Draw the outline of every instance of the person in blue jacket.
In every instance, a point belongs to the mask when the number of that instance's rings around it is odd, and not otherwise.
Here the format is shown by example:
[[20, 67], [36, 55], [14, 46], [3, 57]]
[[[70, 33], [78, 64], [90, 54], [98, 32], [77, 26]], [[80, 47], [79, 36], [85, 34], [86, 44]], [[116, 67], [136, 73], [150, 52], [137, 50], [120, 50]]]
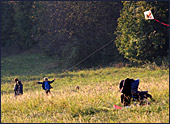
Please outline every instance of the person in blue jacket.
[[19, 95], [22, 95], [23, 93], [23, 83], [22, 85], [21, 81], [17, 80], [19, 79], [17, 78], [14, 79], [15, 83], [14, 89], [15, 95], [15, 97]]
[[49, 92], [51, 95], [50, 89], [53, 88], [53, 86], [52, 88], [50, 84], [54, 82], [56, 79], [56, 77], [54, 80], [50, 81], [49, 82], [47, 77], [45, 77], [43, 82], [37, 82], [38, 84], [42, 84], [42, 88], [46, 91], [45, 92], [47, 96]]

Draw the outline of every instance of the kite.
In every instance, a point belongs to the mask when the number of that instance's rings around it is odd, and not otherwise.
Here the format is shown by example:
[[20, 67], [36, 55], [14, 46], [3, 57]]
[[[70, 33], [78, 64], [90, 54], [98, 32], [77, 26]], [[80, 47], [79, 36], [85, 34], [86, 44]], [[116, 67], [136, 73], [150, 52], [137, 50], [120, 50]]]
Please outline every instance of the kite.
[[144, 13], [145, 19], [154, 19], [153, 15], [150, 9], [149, 11], [145, 11]]
[[144, 13], [145, 19], [147, 19], [148, 21], [148, 19], [157, 21], [158, 22], [166, 26], [170, 26], [167, 24], [163, 23], [156, 19], [154, 17], [150, 9], [149, 11], [145, 11]]

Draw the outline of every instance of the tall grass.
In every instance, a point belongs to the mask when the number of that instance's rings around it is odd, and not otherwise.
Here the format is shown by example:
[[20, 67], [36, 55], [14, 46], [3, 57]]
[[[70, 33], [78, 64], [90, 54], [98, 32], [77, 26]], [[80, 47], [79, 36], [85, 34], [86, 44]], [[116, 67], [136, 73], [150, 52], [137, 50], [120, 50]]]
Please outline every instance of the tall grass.
[[[33, 75], [26, 73], [22, 75], [15, 74], [11, 75], [7, 73], [9, 75], [2, 75], [3, 79], [1, 85], [1, 122], [4, 123], [168, 123], [169, 121], [169, 69], [165, 70], [158, 69], [156, 70], [151, 70], [143, 68], [124, 67], [120, 68], [108, 67], [106, 68], [72, 71], [74, 72], [60, 73], [51, 73], [41, 74], [37, 74]], [[136, 79], [139, 78], [140, 80], [139, 88], [143, 90], [148, 90], [155, 100], [156, 101], [150, 101], [152, 105], [138, 106], [134, 106], [132, 102], [131, 108], [124, 108], [120, 110], [114, 109], [114, 105], [118, 105], [121, 106], [120, 101], [120, 94], [118, 90], [119, 81], [128, 77]], [[43, 76], [47, 76], [51, 80], [56, 77], [57, 80], [52, 84], [53, 89], [51, 90], [52, 94], [47, 97], [39, 84], [35, 83], [43, 80]], [[23, 82], [24, 88], [24, 94], [16, 98], [15, 100], [13, 90], [14, 82], [8, 81], [17, 76]], [[79, 86], [80, 88], [78, 91], [74, 86]], [[4, 72], [9, 71], [8, 70], [1, 70]], [[35, 66], [35, 72], [37, 69]]]

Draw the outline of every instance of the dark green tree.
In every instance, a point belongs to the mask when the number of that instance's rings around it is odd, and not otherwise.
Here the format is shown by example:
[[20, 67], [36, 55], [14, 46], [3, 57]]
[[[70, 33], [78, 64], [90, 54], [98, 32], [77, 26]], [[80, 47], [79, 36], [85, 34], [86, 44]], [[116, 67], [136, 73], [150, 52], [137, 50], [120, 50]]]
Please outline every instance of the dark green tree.
[[14, 27], [15, 22], [13, 16], [14, 18], [14, 13], [13, 4], [12, 4], [8, 1], [4, 1], [2, 2], [1, 3], [1, 48], [4, 49], [8, 49], [8, 47], [12, 45], [13, 42], [12, 41], [14, 37], [13, 27]]
[[34, 36], [40, 34], [38, 26], [40, 27], [39, 23], [36, 22], [38, 22], [36, 16], [38, 13], [38, 7], [40, 8], [37, 4], [37, 2], [19, 1], [2, 1], [1, 4], [1, 18], [2, 16], [1, 23], [1, 39], [2, 49], [3, 53], [9, 54], [13, 53], [17, 53], [22, 52], [31, 48], [38, 42], [36, 37]]
[[31, 46], [32, 48], [32, 46], [34, 42], [32, 36], [32, 30], [33, 26], [32, 17], [32, 12], [33, 2], [23, 1], [19, 1], [15, 3], [14, 9], [15, 13], [14, 17], [15, 23], [14, 31], [15, 33], [15, 37], [14, 39], [18, 47], [18, 49], [25, 50], [29, 49]]
[[[117, 24], [117, 18], [119, 17], [119, 13], [122, 8], [122, 3], [114, 1], [44, 1], [30, 1], [32, 2], [24, 1], [9, 1], [12, 5], [10, 10], [9, 6], [7, 9], [3, 8], [7, 13], [12, 12], [9, 14], [4, 14], [3, 26], [9, 26], [12, 34], [7, 34], [6, 37], [10, 38], [9, 42], [14, 49], [15, 50], [20, 50], [20, 52], [27, 50], [37, 44], [39, 45], [34, 47], [44, 52], [48, 55], [54, 58], [60, 59], [64, 61], [64, 65], [69, 66], [76, 64], [78, 62], [115, 38], [113, 34], [116, 28]], [[84, 67], [89, 67], [97, 65], [108, 65], [109, 63], [113, 63], [121, 59], [113, 41], [113, 43], [107, 46], [90, 57], [79, 66]], [[4, 28], [4, 35], [9, 29], [4, 27]], [[7, 42], [4, 37], [4, 46]], [[7, 17], [9, 22], [4, 22]], [[11, 48], [8, 50], [13, 51]]]
[[[40, 48], [44, 50], [48, 55], [53, 56], [64, 59], [66, 64], [72, 65], [76, 63], [84, 58], [113, 39], [114, 39], [113, 33], [117, 25], [117, 21], [116, 21], [119, 16], [119, 12], [122, 6], [121, 2], [115, 2], [93, 1], [71, 1], [67, 2], [59, 1], [51, 2], [39, 2], [43, 6], [42, 13], [39, 17], [41, 25], [41, 29], [42, 35], [39, 40]], [[110, 44], [110, 46], [108, 46], [86, 60], [81, 66], [92, 66], [96, 64], [107, 64], [110, 62], [116, 61], [118, 58], [118, 53], [116, 49], [114, 44]]]
[[169, 37], [169, 27], [162, 25], [154, 20], [145, 20], [144, 15], [144, 11], [146, 11], [151, 10], [155, 18], [165, 23], [169, 23], [169, 2], [161, 1], [127, 1], [123, 2], [123, 8], [121, 12], [120, 17], [118, 20], [118, 25], [117, 29], [115, 33], [117, 36], [115, 42], [120, 54], [124, 55], [124, 57], [134, 62], [143, 62], [152, 61], [150, 62], [156, 61], [157, 58], [161, 56], [161, 57], [166, 56], [168, 55]]

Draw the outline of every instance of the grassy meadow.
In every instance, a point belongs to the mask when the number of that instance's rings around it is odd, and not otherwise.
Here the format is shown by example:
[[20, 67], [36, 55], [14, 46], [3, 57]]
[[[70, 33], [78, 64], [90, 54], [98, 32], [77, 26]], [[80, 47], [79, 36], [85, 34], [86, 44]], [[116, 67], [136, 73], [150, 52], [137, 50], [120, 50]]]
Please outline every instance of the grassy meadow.
[[[1, 122], [4, 123], [169, 123], [169, 69], [152, 68], [123, 67], [121, 68], [109, 67], [94, 69], [90, 69], [71, 71], [64, 73], [60, 73], [62, 69], [61, 69], [60, 65], [57, 65], [57, 60], [51, 59], [41, 54], [27, 55], [24, 54], [19, 56], [14, 56], [1, 58]], [[127, 78], [127, 77], [136, 79], [139, 78], [140, 82], [139, 86], [143, 91], [148, 90], [155, 100], [156, 101], [150, 101], [152, 105], [139, 106], [135, 106], [132, 104], [130, 108], [114, 109], [114, 105], [122, 106], [120, 103], [119, 82], [121, 80]], [[45, 76], [49, 78], [49, 80], [56, 78], [56, 81], [52, 85], [51, 95], [46, 96], [40, 85], [35, 82], [42, 81]], [[14, 93], [13, 89], [15, 84], [13, 80], [16, 76], [22, 81], [24, 89], [24, 94], [16, 99], [14, 97]], [[74, 87], [80, 86], [79, 91]]]

